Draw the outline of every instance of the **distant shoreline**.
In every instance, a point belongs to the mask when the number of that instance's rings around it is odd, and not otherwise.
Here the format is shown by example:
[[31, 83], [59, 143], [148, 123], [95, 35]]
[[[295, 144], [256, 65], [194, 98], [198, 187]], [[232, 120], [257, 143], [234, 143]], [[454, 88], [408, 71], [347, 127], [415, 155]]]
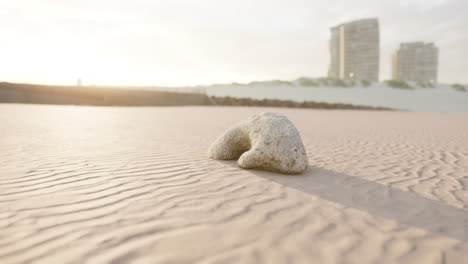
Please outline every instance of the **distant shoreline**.
[[46, 104], [67, 105], [112, 106], [194, 106], [198, 105], [203, 106], [251, 106], [274, 107], [300, 108], [323, 109], [372, 110], [396, 110], [390, 108], [338, 103], [329, 103], [309, 101], [301, 102], [297, 102], [289, 100], [237, 98], [226, 96], [209, 96], [203, 93], [138, 90], [105, 87], [107, 88], [93, 87], [63, 86], [41, 85], [12, 83], [2, 82], [0, 85], [0, 103]]

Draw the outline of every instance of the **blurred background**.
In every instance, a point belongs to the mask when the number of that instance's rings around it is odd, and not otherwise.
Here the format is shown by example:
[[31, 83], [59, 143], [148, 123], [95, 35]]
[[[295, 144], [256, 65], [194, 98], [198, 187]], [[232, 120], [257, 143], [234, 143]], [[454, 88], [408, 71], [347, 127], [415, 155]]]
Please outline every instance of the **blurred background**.
[[[297, 102], [312, 101], [355, 104], [417, 111], [468, 112], [468, 19], [468, 0], [418, 0], [396, 1], [392, 0], [322, 1], [290, 0], [241, 0], [233, 1], [207, 0], [137, 1], [30, 0], [0, 1], [0, 39], [2, 46], [0, 53], [0, 82], [87, 87], [109, 87], [134, 90], [156, 90], [203, 93], [209, 96], [227, 96], [240, 98], [292, 100]], [[3, 88], [3, 102], [7, 96]]]

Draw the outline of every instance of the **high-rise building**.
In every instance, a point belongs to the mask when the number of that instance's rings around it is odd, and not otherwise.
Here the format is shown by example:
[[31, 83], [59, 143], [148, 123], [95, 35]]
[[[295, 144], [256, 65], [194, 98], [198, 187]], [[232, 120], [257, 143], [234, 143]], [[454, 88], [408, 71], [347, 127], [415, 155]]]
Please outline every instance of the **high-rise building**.
[[379, 33], [379, 24], [378, 19], [374, 18], [366, 19], [358, 20], [347, 23], [341, 24], [331, 28], [330, 49], [331, 59], [329, 69], [328, 76], [334, 78], [357, 80], [379, 81], [379, 44], [380, 40]]
[[435, 83], [437, 80], [438, 58], [438, 48], [433, 43], [415, 42], [410, 42], [408, 43], [401, 43], [399, 48], [393, 55], [392, 66], [392, 76], [394, 80], [409, 81], [428, 83]]

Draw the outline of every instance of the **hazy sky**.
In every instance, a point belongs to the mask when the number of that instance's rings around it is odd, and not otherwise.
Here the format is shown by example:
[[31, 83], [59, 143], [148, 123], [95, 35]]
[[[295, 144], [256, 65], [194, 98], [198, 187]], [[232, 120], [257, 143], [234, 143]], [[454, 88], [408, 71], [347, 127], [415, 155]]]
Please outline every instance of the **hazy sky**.
[[433, 41], [439, 48], [439, 80], [443, 82], [468, 82], [468, 0], [326, 0], [322, 1], [306, 0], [137, 0], [0, 0], [0, 81], [60, 84], [74, 84], [79, 76], [83, 79], [85, 84], [110, 85], [178, 85], [273, 79], [292, 79], [302, 76], [320, 77], [326, 74], [329, 62], [328, 40], [330, 27], [350, 20], [369, 17], [378, 17], [380, 22], [381, 40], [381, 65], [380, 80], [391, 77], [391, 54], [401, 42], [414, 41]]

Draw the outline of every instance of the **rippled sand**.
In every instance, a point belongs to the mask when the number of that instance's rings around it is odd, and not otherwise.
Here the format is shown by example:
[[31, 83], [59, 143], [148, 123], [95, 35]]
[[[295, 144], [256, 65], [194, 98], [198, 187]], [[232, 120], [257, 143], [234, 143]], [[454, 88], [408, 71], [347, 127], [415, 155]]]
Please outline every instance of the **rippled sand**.
[[[221, 107], [115, 108], [60, 106], [0, 105], [0, 263], [310, 263], [463, 263], [468, 257], [468, 114], [344, 111]], [[275, 111], [285, 114], [295, 123], [303, 138], [309, 157], [310, 168], [304, 176], [288, 176], [260, 171], [239, 169], [234, 161], [215, 161], [207, 158], [206, 151], [211, 142], [231, 125], [261, 111]]]

